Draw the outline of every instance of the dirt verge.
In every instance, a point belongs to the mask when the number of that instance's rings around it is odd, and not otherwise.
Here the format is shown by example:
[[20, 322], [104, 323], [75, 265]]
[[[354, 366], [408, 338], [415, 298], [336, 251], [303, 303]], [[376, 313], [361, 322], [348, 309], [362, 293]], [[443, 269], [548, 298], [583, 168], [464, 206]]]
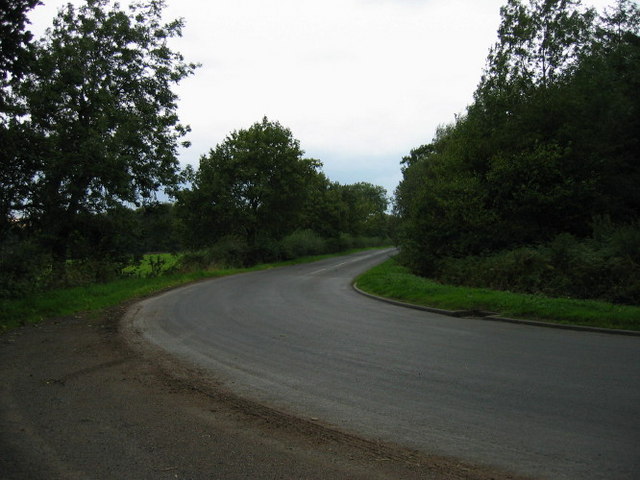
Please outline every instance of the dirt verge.
[[318, 421], [300, 419], [235, 396], [191, 366], [183, 364], [143, 342], [139, 336], [120, 325], [126, 306], [120, 306], [97, 318], [86, 315], [48, 320], [37, 326], [23, 327], [0, 336], [0, 479], [246, 479], [510, 479], [521, 478], [507, 473], [465, 464], [454, 459], [429, 456], [395, 446], [367, 440], [337, 430]]

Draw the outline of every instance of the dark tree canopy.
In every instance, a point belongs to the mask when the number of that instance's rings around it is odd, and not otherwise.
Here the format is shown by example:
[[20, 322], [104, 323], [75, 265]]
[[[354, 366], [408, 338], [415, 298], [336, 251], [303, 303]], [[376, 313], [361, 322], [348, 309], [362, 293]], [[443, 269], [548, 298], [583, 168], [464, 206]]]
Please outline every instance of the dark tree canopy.
[[[0, 299], [46, 288], [105, 280], [124, 274], [123, 267], [150, 251], [206, 247], [192, 257], [205, 259], [196, 268], [207, 267], [214, 261], [226, 261], [235, 266], [380, 244], [387, 232], [386, 191], [371, 184], [340, 185], [331, 181], [320, 171], [321, 161], [307, 158], [289, 129], [266, 118], [246, 129], [234, 132], [202, 158], [197, 172], [190, 167], [180, 171], [176, 153], [190, 127], [180, 124], [174, 87], [197, 68], [170, 47], [170, 40], [182, 34], [183, 20], [163, 21], [164, 0], [137, 0], [124, 9], [115, 0], [84, 0], [79, 6], [69, 3], [59, 11], [45, 35], [34, 42], [26, 30], [28, 10], [38, 4], [38, 0], [0, 0], [0, 81], [2, 88], [0, 125]], [[158, 204], [158, 193], [168, 193], [178, 200], [176, 204]]]
[[401, 217], [401, 241], [407, 257], [416, 269], [424, 273], [435, 272], [440, 258], [487, 254], [500, 250], [550, 241], [560, 234], [570, 234], [582, 239], [591, 234], [595, 218], [609, 217], [613, 222], [635, 222], [640, 218], [640, 195], [637, 187], [640, 177], [639, 144], [640, 92], [640, 10], [634, 2], [620, 0], [600, 18], [576, 0], [509, 0], [502, 10], [502, 20], [496, 45], [491, 49], [486, 70], [467, 112], [453, 124], [441, 129], [432, 143], [413, 150], [403, 161], [403, 179], [396, 193], [398, 213]]
[[181, 194], [180, 203], [190, 229], [204, 244], [228, 235], [240, 235], [253, 245], [259, 235], [280, 238], [296, 229], [302, 222], [306, 206], [310, 198], [310, 187], [314, 184], [321, 164], [318, 160], [305, 159], [298, 140], [293, 137], [291, 131], [278, 123], [270, 121], [266, 117], [260, 122], [256, 123], [249, 128], [233, 132], [220, 144], [201, 159], [192, 189]]
[[33, 36], [26, 28], [29, 23], [27, 17], [28, 12], [41, 2], [37, 0], [0, 0], [0, 84], [3, 89], [2, 101], [4, 97], [4, 89], [11, 77], [20, 77], [26, 72], [29, 65], [28, 48]]
[[21, 110], [20, 105], [14, 91], [23, 77], [29, 70], [32, 64], [31, 34], [27, 29], [28, 22], [27, 13], [38, 4], [39, 0], [0, 0], [0, 146], [0, 217], [0, 242], [4, 239], [11, 228], [12, 223], [11, 216], [13, 207], [28, 194], [29, 173], [30, 169], [18, 160], [19, 152], [29, 145], [28, 132], [16, 121], [16, 117]]
[[182, 56], [168, 46], [168, 39], [181, 35], [182, 21], [162, 22], [163, 0], [149, 0], [135, 3], [126, 11], [107, 0], [87, 0], [80, 7], [68, 5], [61, 10], [44, 37], [35, 46], [33, 66], [17, 91], [27, 112], [16, 127], [24, 130], [31, 140], [28, 148], [17, 151], [9, 161], [28, 185], [23, 195], [14, 199], [10, 209], [39, 229], [57, 258], [66, 258], [71, 238], [81, 236], [82, 218], [122, 205], [152, 199], [161, 186], [176, 185], [178, 172], [177, 149], [188, 128], [180, 124], [177, 114], [177, 97], [171, 87], [193, 72], [196, 66], [185, 62]]
[[387, 237], [387, 192], [381, 187], [362, 182], [351, 185], [343, 185], [329, 181], [320, 170], [322, 164], [317, 160], [305, 158], [299, 143], [288, 128], [266, 118], [247, 129], [235, 131], [200, 160], [199, 168], [194, 175], [192, 188], [179, 194], [178, 209], [191, 245], [198, 247], [208, 246], [228, 236], [235, 236], [248, 243], [249, 248], [257, 248], [259, 243], [277, 242], [296, 231], [311, 231], [325, 239], [337, 239], [342, 235]]

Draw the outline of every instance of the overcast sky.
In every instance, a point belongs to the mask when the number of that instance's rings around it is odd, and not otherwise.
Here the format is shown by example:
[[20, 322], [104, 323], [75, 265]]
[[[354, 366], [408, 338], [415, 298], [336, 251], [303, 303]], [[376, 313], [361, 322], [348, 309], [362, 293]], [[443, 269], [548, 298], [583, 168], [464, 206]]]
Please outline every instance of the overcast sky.
[[[182, 17], [186, 22], [183, 38], [172, 43], [189, 61], [202, 63], [195, 75], [183, 81], [178, 88], [181, 121], [191, 126], [191, 147], [180, 153], [180, 163], [197, 165], [200, 157], [225, 139], [231, 131], [249, 127], [266, 116], [290, 128], [308, 156], [322, 160], [324, 173], [332, 180], [342, 183], [365, 181], [384, 186], [391, 195], [401, 178], [399, 162], [410, 150], [431, 140], [438, 125], [451, 122], [456, 114], [464, 112], [479, 81], [489, 48], [496, 42], [500, 6], [507, 0], [167, 0], [167, 19]], [[45, 0], [31, 13], [32, 31], [38, 36], [49, 26], [58, 9], [68, 2], [64, 0]], [[608, 0], [596, 0], [582, 3], [600, 8], [613, 2]]]

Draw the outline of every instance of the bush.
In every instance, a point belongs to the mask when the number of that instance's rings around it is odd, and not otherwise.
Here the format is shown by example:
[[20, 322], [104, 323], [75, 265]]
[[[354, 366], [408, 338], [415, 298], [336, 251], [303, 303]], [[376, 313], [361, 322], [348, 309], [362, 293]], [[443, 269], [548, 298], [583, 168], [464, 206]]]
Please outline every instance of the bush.
[[27, 240], [22, 241], [11, 237], [0, 244], [0, 298], [13, 298], [40, 290], [50, 282], [51, 268], [51, 260], [35, 243]]
[[205, 270], [216, 268], [232, 268], [245, 266], [248, 260], [249, 250], [245, 239], [238, 236], [228, 236], [224, 237], [209, 248], [196, 251], [186, 252], [181, 256], [177, 269], [182, 271]]
[[69, 287], [82, 286], [97, 283], [102, 283], [112, 281], [122, 276], [122, 271], [127, 263], [106, 257], [101, 259], [93, 258], [89, 258], [67, 261], [64, 271], [63, 278], [54, 278], [55, 287]]
[[258, 236], [253, 247], [248, 248], [245, 259], [244, 266], [250, 266], [261, 263], [275, 262], [281, 259], [282, 253], [282, 247], [280, 242], [266, 236]]
[[361, 248], [383, 246], [391, 244], [388, 238], [357, 236], [342, 233], [339, 237], [327, 239], [309, 229], [296, 231], [279, 240], [275, 240], [266, 236], [258, 236], [253, 246], [249, 246], [246, 240], [239, 236], [231, 236], [225, 237], [206, 249], [188, 252], [182, 254], [177, 268], [182, 271], [199, 270], [204, 270], [212, 268], [221, 268], [247, 267], [262, 263], [267, 263], [329, 253], [335, 253], [355, 248]]
[[280, 243], [282, 255], [283, 259], [287, 260], [307, 256], [327, 253], [327, 242], [313, 231], [308, 230], [300, 230], [293, 233], [282, 239]]
[[615, 303], [640, 304], [640, 226], [636, 224], [615, 227], [611, 225], [605, 228], [600, 223], [591, 238], [580, 239], [568, 234], [560, 234], [550, 243], [493, 253], [487, 255], [458, 258], [435, 258], [431, 276], [440, 282], [474, 287], [483, 287], [525, 293], [539, 293], [551, 296], [602, 300]]
[[527, 293], [539, 293], [547, 281], [550, 267], [548, 261], [544, 254], [535, 248], [523, 247], [510, 251], [506, 251], [488, 256], [474, 256], [462, 258], [448, 258], [442, 259], [436, 263], [436, 276], [440, 282], [477, 287], [486, 287], [501, 290], [509, 290]]

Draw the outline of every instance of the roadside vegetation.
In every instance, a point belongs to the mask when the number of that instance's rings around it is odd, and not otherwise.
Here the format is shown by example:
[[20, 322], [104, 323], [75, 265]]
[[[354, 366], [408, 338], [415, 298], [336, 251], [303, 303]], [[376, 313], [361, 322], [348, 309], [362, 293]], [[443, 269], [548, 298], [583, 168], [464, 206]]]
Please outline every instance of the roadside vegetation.
[[[511, 315], [528, 314], [526, 304], [542, 302], [540, 295], [596, 300], [623, 305], [640, 305], [640, 163], [638, 155], [640, 127], [640, 5], [632, 0], [619, 0], [600, 13], [576, 0], [560, 1], [508, 0], [502, 9], [497, 43], [492, 47], [472, 103], [453, 123], [441, 127], [431, 142], [414, 149], [402, 162], [403, 178], [396, 192], [396, 240], [402, 251], [397, 260], [415, 274], [446, 284], [507, 290], [533, 295], [523, 302], [522, 312], [509, 306]], [[565, 312], [572, 300], [549, 308]], [[597, 318], [603, 307], [587, 302]], [[566, 321], [574, 321], [574, 314], [561, 314]]]
[[[230, 133], [200, 158], [199, 166], [180, 168], [177, 154], [190, 130], [179, 121], [175, 86], [199, 68], [170, 47], [172, 38], [181, 36], [184, 22], [163, 20], [164, 0], [143, 0], [125, 8], [109, 0], [90, 0], [62, 8], [45, 36], [34, 40], [28, 30], [27, 14], [39, 0], [19, 0], [0, 12], [3, 34], [0, 67], [0, 303], [4, 317], [20, 322], [16, 312], [23, 311], [25, 320], [72, 311], [121, 298], [109, 285], [142, 293], [196, 276], [357, 248], [389, 244], [390, 237], [400, 248], [399, 262], [413, 273], [443, 284], [511, 291], [529, 295], [520, 309], [483, 307], [509, 315], [539, 316], [528, 311], [545, 296], [640, 306], [640, 95], [640, 6], [632, 0], [618, 0], [602, 13], [583, 6], [579, 0], [507, 0], [501, 11], [501, 24], [471, 105], [453, 123], [440, 127], [431, 142], [413, 149], [402, 161], [402, 177], [389, 215], [390, 198], [382, 187], [364, 182], [344, 185], [326, 178], [319, 159], [309, 158], [289, 129], [268, 117]], [[571, 314], [562, 314], [562, 321], [593, 322]], [[544, 308], [565, 311], [574, 300]], [[35, 306], [41, 302], [61, 305], [54, 308]], [[603, 307], [588, 303], [595, 313]], [[54, 292], [70, 292], [66, 299]]]
[[122, 275], [125, 277], [133, 277], [142, 278], [155, 277], [174, 271], [179, 264], [181, 258], [181, 254], [163, 253], [144, 254], [139, 263], [125, 267], [122, 271]]
[[[176, 155], [190, 129], [178, 121], [175, 85], [196, 72], [198, 67], [170, 47], [171, 39], [182, 35], [183, 21], [164, 22], [165, 0], [144, 0], [125, 7], [110, 0], [89, 0], [62, 8], [43, 37], [34, 40], [28, 31], [27, 12], [39, 4], [39, 0], [19, 0], [0, 13], [7, 35], [2, 37], [0, 121], [0, 299], [4, 311], [11, 305], [49, 299], [50, 292], [71, 291], [67, 299], [52, 293], [55, 302], [71, 305], [93, 305], [101, 295], [109, 302], [120, 295], [110, 293], [117, 284], [134, 291], [166, 286], [204, 271], [222, 271], [389, 243], [388, 193], [381, 187], [364, 182], [344, 185], [329, 180], [322, 171], [322, 161], [305, 157], [301, 145], [288, 128], [267, 118], [231, 133], [201, 158], [198, 167], [181, 168]], [[171, 200], [158, 203], [158, 195]]]
[[358, 277], [356, 281], [358, 288], [372, 294], [413, 304], [450, 310], [471, 310], [491, 312], [496, 316], [604, 328], [640, 331], [640, 306], [617, 305], [601, 301], [546, 297], [542, 295], [524, 294], [480, 288], [474, 288], [446, 285], [412, 274], [408, 268], [391, 259]]
[[[144, 268], [132, 275], [101, 283], [91, 283], [83, 286], [55, 289], [24, 295], [14, 299], [0, 298], [0, 333], [7, 331], [22, 325], [35, 324], [47, 318], [63, 317], [83, 313], [98, 315], [106, 309], [134, 299], [138, 299], [192, 282], [243, 273], [317, 261], [335, 256], [345, 255], [368, 249], [358, 248], [337, 253], [307, 256], [271, 263], [265, 263], [243, 268], [225, 268], [193, 269], [188, 264], [181, 264], [180, 259], [166, 271], [156, 275], [151, 269]], [[172, 259], [177, 258], [171, 254]]]

